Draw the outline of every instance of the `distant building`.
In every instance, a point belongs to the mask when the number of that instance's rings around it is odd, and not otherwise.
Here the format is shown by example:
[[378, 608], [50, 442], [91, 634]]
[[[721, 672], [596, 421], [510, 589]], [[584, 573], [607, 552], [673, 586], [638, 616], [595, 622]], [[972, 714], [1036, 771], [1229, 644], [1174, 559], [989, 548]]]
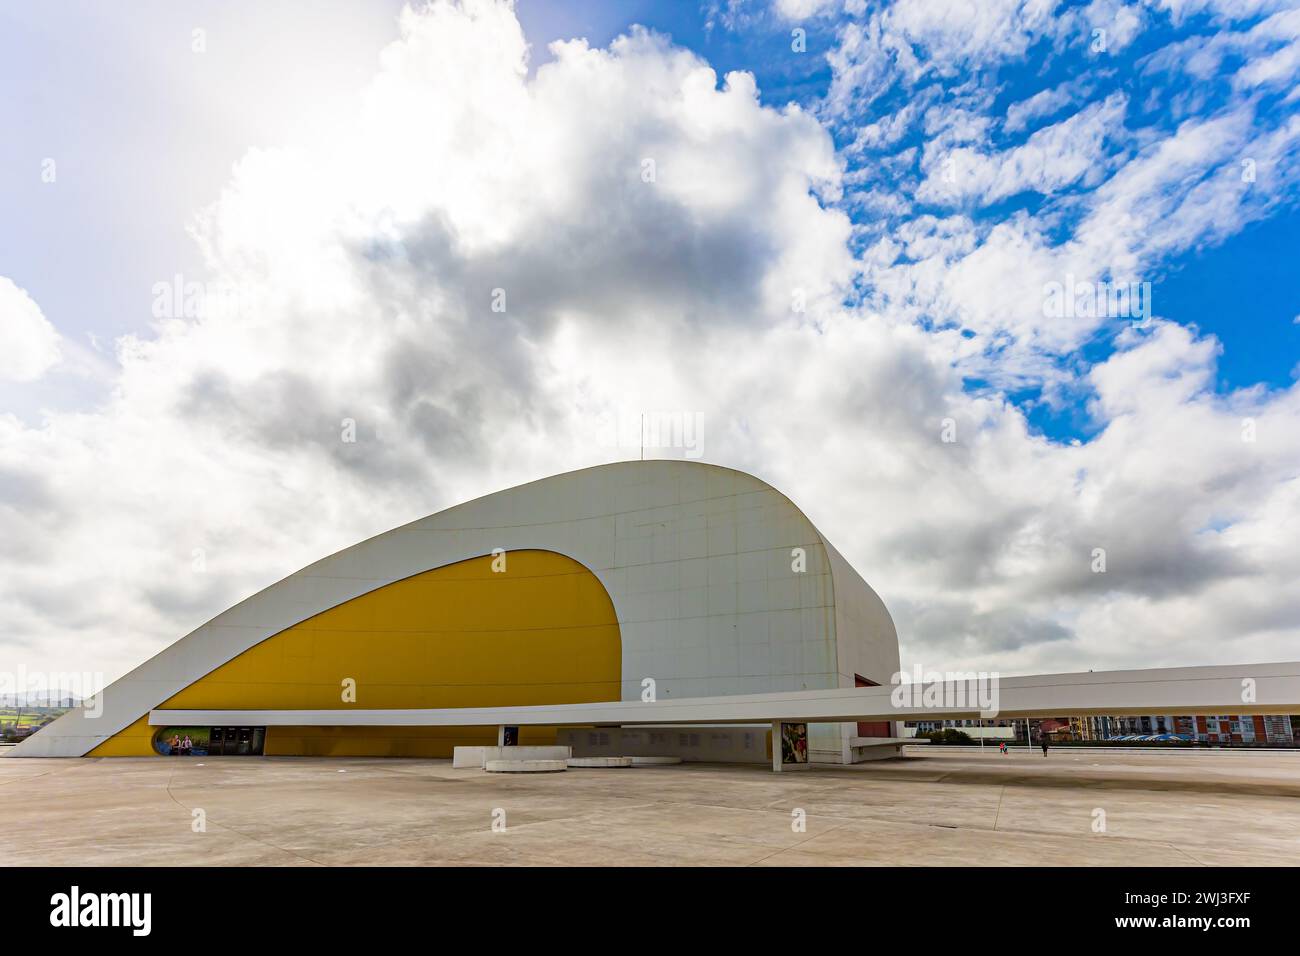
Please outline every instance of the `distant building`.
[[[1288, 746], [1295, 746], [1300, 737], [1300, 715], [1141, 715], [1137, 716], [1061, 716], [1030, 720], [1033, 740], [1045, 732], [1057, 741], [1102, 742], [1125, 737], [1156, 737], [1171, 735], [1199, 743]], [[942, 720], [910, 721], [905, 724], [908, 735], [951, 728], [962, 730], [974, 737], [980, 736], [1024, 740], [1025, 719], [998, 718], [989, 720]]]
[[1018, 735], [1015, 724], [1023, 725], [1023, 719], [1017, 721], [999, 718], [986, 720], [972, 719], [933, 720], [909, 721], [903, 723], [903, 736], [909, 737], [950, 728], [958, 729], [975, 739], [1000, 740], [1016, 740]]
[[1294, 745], [1295, 735], [1292, 724], [1293, 718], [1287, 715], [1257, 715], [1247, 716], [1227, 715], [1223, 716], [1199, 716], [1195, 718], [1197, 739], [1212, 743], [1242, 743]]

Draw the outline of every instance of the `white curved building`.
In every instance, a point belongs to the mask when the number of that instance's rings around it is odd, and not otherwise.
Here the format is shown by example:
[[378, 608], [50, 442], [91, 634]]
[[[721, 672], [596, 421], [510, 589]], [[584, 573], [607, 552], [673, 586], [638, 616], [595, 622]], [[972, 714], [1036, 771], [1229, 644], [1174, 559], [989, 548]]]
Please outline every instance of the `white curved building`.
[[[788, 498], [759, 479], [737, 471], [690, 461], [637, 461], [610, 464], [546, 478], [456, 506], [337, 552], [238, 603], [110, 685], [92, 706], [69, 712], [18, 746], [16, 756], [142, 755], [164, 753], [182, 733], [210, 731], [213, 752], [450, 756], [453, 745], [495, 743], [496, 728], [346, 727], [158, 728], [147, 721], [151, 709], [205, 711], [396, 709], [631, 701], [650, 693], [663, 700], [887, 684], [900, 666], [896, 631], [884, 603]], [[853, 736], [890, 736], [889, 723], [812, 725], [807, 739], [813, 760], [848, 761]], [[554, 742], [554, 728], [523, 728], [527, 743]]]

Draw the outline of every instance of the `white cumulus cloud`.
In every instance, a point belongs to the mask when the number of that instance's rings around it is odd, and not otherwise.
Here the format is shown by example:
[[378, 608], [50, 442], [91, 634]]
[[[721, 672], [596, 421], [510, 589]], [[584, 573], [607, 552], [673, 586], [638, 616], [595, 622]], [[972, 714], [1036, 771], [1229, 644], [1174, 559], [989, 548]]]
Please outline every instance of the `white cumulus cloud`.
[[59, 336], [52, 324], [46, 319], [36, 302], [21, 288], [8, 278], [0, 275], [0, 380], [27, 382], [41, 377], [60, 357]]

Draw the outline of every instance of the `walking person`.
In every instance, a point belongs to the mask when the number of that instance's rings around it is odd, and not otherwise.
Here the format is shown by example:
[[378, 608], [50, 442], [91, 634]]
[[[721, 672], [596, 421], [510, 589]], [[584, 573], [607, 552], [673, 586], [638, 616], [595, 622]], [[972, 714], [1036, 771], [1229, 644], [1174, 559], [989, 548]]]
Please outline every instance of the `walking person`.
[[1048, 739], [1046, 735], [1042, 735], [1040, 739], [1043, 755], [1045, 757], [1047, 756], [1049, 745]]

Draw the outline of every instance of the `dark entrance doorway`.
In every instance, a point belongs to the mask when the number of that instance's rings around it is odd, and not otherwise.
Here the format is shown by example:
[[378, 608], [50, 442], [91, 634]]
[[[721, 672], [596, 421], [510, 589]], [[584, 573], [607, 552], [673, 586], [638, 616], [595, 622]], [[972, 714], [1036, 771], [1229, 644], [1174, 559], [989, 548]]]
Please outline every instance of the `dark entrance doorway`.
[[[863, 722], [859, 721], [857, 725], [857, 736], [862, 737], [891, 737], [890, 721], [875, 721]], [[876, 682], [855, 674], [855, 687], [872, 687], [881, 685]]]
[[265, 728], [261, 727], [211, 727], [208, 753], [214, 756], [260, 756], [264, 752]]

